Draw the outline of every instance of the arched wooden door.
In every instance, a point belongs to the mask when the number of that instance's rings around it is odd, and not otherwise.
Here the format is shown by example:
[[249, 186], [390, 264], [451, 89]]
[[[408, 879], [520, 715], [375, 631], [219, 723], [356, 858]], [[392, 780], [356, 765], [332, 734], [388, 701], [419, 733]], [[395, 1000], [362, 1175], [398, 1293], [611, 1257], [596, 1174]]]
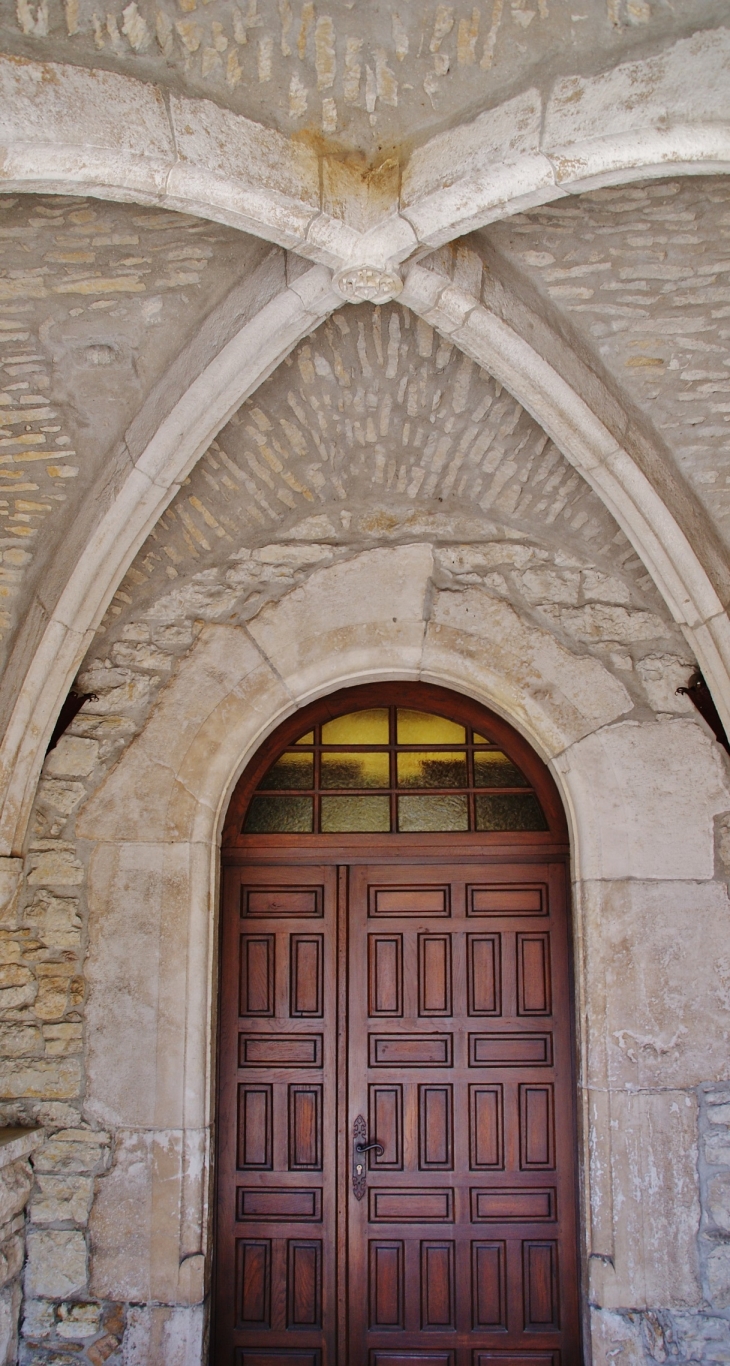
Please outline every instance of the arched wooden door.
[[264, 745], [236, 787], [224, 833], [218, 1132], [215, 1366], [578, 1366], [580, 1358], [573, 1065], [565, 820], [557, 792], [544, 765], [510, 726], [468, 700], [428, 685], [387, 684], [348, 689], [295, 715]]

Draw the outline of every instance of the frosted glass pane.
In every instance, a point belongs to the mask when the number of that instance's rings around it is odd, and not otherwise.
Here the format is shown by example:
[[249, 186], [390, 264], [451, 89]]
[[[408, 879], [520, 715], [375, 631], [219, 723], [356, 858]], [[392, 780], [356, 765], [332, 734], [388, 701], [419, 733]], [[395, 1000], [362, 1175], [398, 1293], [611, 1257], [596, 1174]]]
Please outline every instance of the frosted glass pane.
[[402, 744], [464, 744], [466, 739], [465, 728], [443, 717], [428, 713], [399, 708], [397, 712], [397, 743]]
[[267, 772], [258, 785], [260, 790], [308, 789], [313, 787], [313, 755], [304, 751], [300, 752], [293, 750], [285, 753]]
[[474, 761], [475, 787], [516, 787], [530, 786], [519, 768], [513, 764], [505, 754], [499, 751], [474, 751]]
[[314, 742], [314, 731], [309, 731], [298, 739], [295, 743], [299, 745], [312, 745]]
[[383, 708], [358, 711], [342, 716], [328, 722], [322, 726], [322, 744], [353, 745], [365, 744], [372, 745], [389, 744], [389, 729], [388, 710]]
[[321, 758], [321, 788], [385, 788], [389, 786], [390, 761], [388, 752], [356, 752], [349, 754], [323, 751]]
[[400, 752], [397, 757], [398, 785], [402, 787], [467, 787], [467, 766], [465, 754], [456, 752]]
[[476, 796], [476, 830], [481, 831], [533, 831], [546, 830], [548, 826], [537, 798], [532, 794], [506, 794]]
[[290, 796], [272, 797], [254, 796], [248, 810], [244, 826], [244, 833], [311, 832], [313, 828], [313, 799], [309, 797]]
[[398, 798], [398, 827], [400, 832], [433, 831], [468, 831], [468, 800], [466, 795], [443, 795], [403, 795]]
[[388, 795], [382, 796], [326, 796], [321, 799], [321, 830], [328, 833], [345, 832], [390, 832], [390, 801]]

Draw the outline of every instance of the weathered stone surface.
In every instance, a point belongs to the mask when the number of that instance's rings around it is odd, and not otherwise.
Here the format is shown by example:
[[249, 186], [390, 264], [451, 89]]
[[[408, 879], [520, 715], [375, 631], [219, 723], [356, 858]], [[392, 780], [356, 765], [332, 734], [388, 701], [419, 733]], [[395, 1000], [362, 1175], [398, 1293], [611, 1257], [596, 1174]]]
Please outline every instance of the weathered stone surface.
[[33, 1164], [36, 1171], [46, 1173], [80, 1173], [97, 1171], [105, 1164], [108, 1158], [109, 1135], [82, 1129], [59, 1130], [34, 1156]]
[[[713, 817], [728, 806], [728, 779], [719, 748], [693, 719], [676, 717], [644, 725], [628, 720], [586, 737], [567, 751], [565, 779], [570, 789], [577, 832], [577, 846], [581, 875], [587, 879], [635, 877], [644, 878], [710, 879], [714, 872]], [[694, 796], [690, 803], [685, 797], [689, 790]]]
[[615, 1276], [606, 1286], [605, 1308], [650, 1307], [655, 1305], [696, 1306], [701, 1302], [697, 1241], [700, 1214], [697, 1172], [697, 1099], [685, 1092], [668, 1090], [660, 1093], [611, 1093], [611, 1177], [614, 1207], [620, 1213], [615, 1222]]
[[444, 677], [450, 660], [459, 668], [462, 678], [523, 722], [540, 741], [546, 753], [560, 751], [574, 739], [604, 725], [631, 709], [632, 702], [624, 686], [596, 660], [585, 658], [578, 660], [547, 631], [542, 632], [522, 622], [515, 609], [474, 588], [458, 593], [438, 593], [431, 611], [423, 657], [423, 672], [428, 677]]
[[75, 1023], [44, 1024], [42, 1034], [46, 1056], [61, 1056], [79, 1053], [82, 1047], [83, 1035], [83, 1025]]
[[0, 861], [0, 917], [4, 921], [13, 918], [23, 867], [23, 860], [18, 858], [2, 857]]
[[27, 880], [29, 886], [47, 885], [52, 886], [79, 886], [83, 881], [83, 868], [79, 861], [68, 851], [49, 850], [38, 854], [31, 854], [29, 858], [29, 871]]
[[164, 1361], [167, 1366], [197, 1366], [201, 1358], [204, 1324], [203, 1306], [180, 1308], [134, 1306], [129, 1309], [127, 1334], [125, 1340], [125, 1366], [148, 1366], [151, 1361]]
[[724, 1233], [730, 1233], [730, 1173], [715, 1176], [709, 1184], [707, 1207], [709, 1216], [713, 1223]]
[[44, 772], [49, 777], [86, 777], [92, 772], [98, 757], [99, 745], [96, 740], [67, 734], [61, 737], [45, 761]]
[[94, 1192], [94, 1178], [89, 1175], [53, 1175], [38, 1172], [36, 1178], [37, 1185], [29, 1206], [29, 1212], [32, 1222], [38, 1226], [68, 1221], [82, 1225], [86, 1224]]
[[709, 1294], [714, 1308], [721, 1310], [730, 1308], [730, 1245], [722, 1244], [711, 1251], [707, 1260], [707, 1271]]
[[24, 1208], [33, 1182], [33, 1175], [27, 1159], [0, 1168], [0, 1226], [5, 1224]]
[[705, 1138], [704, 1147], [705, 1158], [709, 1165], [730, 1165], [730, 1132], [709, 1133]]
[[58, 1311], [57, 1332], [62, 1339], [84, 1340], [95, 1336], [99, 1331], [101, 1323], [101, 1307], [95, 1304], [72, 1304], [60, 1304]]
[[322, 688], [329, 680], [343, 684], [382, 673], [397, 651], [400, 676], [414, 675], [419, 668], [425, 627], [426, 591], [434, 563], [430, 545], [415, 545], [384, 550], [372, 550], [342, 564], [314, 571], [304, 587], [294, 590], [278, 604], [266, 607], [249, 625], [250, 633], [288, 687], [299, 697]]
[[36, 928], [43, 941], [50, 949], [65, 950], [72, 950], [80, 948], [81, 924], [78, 899], [66, 896], [60, 897], [44, 889], [36, 893], [31, 904], [24, 910], [24, 919]]
[[[180, 1270], [179, 1241], [182, 1172], [194, 1176], [204, 1146], [185, 1144], [182, 1133], [162, 1130], [153, 1133], [124, 1131], [118, 1136], [113, 1167], [100, 1183], [92, 1209], [90, 1225], [91, 1242], [94, 1252], [90, 1282], [92, 1293], [102, 1299], [124, 1300], [143, 1304], [149, 1301], [183, 1301], [184, 1289]], [[197, 1286], [189, 1286], [184, 1298], [195, 1303], [203, 1299], [204, 1288], [202, 1275]]]
[[7, 1097], [28, 1097], [46, 1100], [65, 1100], [78, 1094], [81, 1080], [81, 1070], [79, 1062], [74, 1059], [64, 1059], [59, 1062], [39, 1059], [34, 1061], [24, 1060], [20, 1063], [0, 1060], [0, 1091]]
[[55, 1320], [54, 1304], [47, 1300], [30, 1298], [27, 1294], [23, 1306], [23, 1333], [26, 1338], [47, 1338], [53, 1329]]
[[27, 1237], [27, 1264], [25, 1274], [25, 1293], [32, 1297], [60, 1298], [78, 1293], [85, 1288], [87, 1280], [87, 1250], [83, 1233], [72, 1230], [37, 1230], [30, 1228]]
[[[695, 952], [697, 942], [723, 943], [730, 939], [730, 904], [723, 884], [637, 879], [586, 884], [582, 892], [586, 961], [586, 990], [591, 1003], [592, 1033], [597, 1047], [589, 1053], [590, 1075], [595, 1085], [608, 1084], [619, 1087], [698, 1086], [708, 1074], [720, 1076], [730, 1040], [730, 1028], [727, 1017], [727, 975], [723, 957]], [[598, 1057], [606, 1058], [606, 1077], [599, 1069]]]
[[39, 1027], [35, 1025], [8, 1024], [0, 1026], [0, 1056], [7, 1057], [25, 1057], [43, 1052], [43, 1036]]
[[5, 1286], [0, 1293], [0, 1366], [15, 1366], [17, 1359], [18, 1320], [21, 1301], [21, 1285], [17, 1282], [12, 1285]]
[[25, 1250], [25, 1241], [23, 1235], [22, 1220], [19, 1230], [0, 1242], [0, 1286], [4, 1287], [17, 1278], [23, 1266]]
[[120, 1339], [110, 1334], [105, 1334], [105, 1336], [96, 1340], [87, 1350], [87, 1357], [92, 1366], [101, 1366], [116, 1352], [120, 1345]]

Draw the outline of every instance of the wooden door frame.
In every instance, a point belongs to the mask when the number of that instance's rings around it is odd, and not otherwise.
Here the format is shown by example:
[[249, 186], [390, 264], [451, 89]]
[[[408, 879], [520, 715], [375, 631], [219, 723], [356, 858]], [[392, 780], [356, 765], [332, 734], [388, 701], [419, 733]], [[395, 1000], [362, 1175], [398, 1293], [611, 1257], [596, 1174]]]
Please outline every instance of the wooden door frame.
[[[566, 922], [570, 1000], [573, 1178], [575, 1189], [580, 1342], [582, 1360], [587, 1340], [587, 1276], [581, 1231], [586, 1217], [581, 1188], [579, 1076], [574, 918], [571, 893], [569, 835], [563, 804], [553, 777], [536, 751], [513, 727], [482, 704], [448, 688], [422, 683], [385, 682], [345, 688], [315, 701], [287, 718], [258, 748], [241, 775], [231, 797], [222, 832], [221, 866], [330, 862], [337, 869], [338, 1093], [342, 1050], [347, 1051], [347, 1035], [340, 1022], [346, 1017], [347, 983], [347, 899], [341, 881], [352, 864], [374, 864], [416, 859], [426, 864], [473, 860], [485, 864], [563, 862], [566, 868]], [[442, 834], [243, 834], [241, 829], [248, 803], [263, 774], [285, 748], [315, 724], [363, 707], [383, 706], [389, 703], [431, 710], [474, 726], [487, 728], [525, 772], [543, 807], [550, 829], [536, 832], [450, 832]], [[215, 1032], [214, 1127], [211, 1151], [214, 1155], [210, 1350], [215, 1351], [216, 1284], [218, 1233], [218, 1123], [222, 982], [223, 962], [219, 952]], [[338, 1356], [345, 1360], [347, 1289], [342, 1272], [347, 1253], [347, 1222], [337, 1219], [337, 1272]], [[344, 1196], [349, 1176], [350, 1140], [345, 1106], [339, 1105], [337, 1195]], [[218, 945], [223, 907], [219, 892]]]

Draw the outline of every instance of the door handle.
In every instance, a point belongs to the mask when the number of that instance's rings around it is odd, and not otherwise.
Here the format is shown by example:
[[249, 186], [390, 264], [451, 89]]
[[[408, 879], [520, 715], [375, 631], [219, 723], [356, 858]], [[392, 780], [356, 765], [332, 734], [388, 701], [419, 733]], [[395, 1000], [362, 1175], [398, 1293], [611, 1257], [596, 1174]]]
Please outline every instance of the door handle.
[[352, 1176], [353, 1192], [357, 1200], [362, 1200], [365, 1194], [366, 1186], [366, 1160], [364, 1154], [370, 1150], [377, 1150], [377, 1155], [382, 1156], [385, 1150], [382, 1144], [376, 1141], [367, 1142], [367, 1128], [365, 1120], [362, 1115], [358, 1115], [354, 1122], [353, 1135], [353, 1159]]

